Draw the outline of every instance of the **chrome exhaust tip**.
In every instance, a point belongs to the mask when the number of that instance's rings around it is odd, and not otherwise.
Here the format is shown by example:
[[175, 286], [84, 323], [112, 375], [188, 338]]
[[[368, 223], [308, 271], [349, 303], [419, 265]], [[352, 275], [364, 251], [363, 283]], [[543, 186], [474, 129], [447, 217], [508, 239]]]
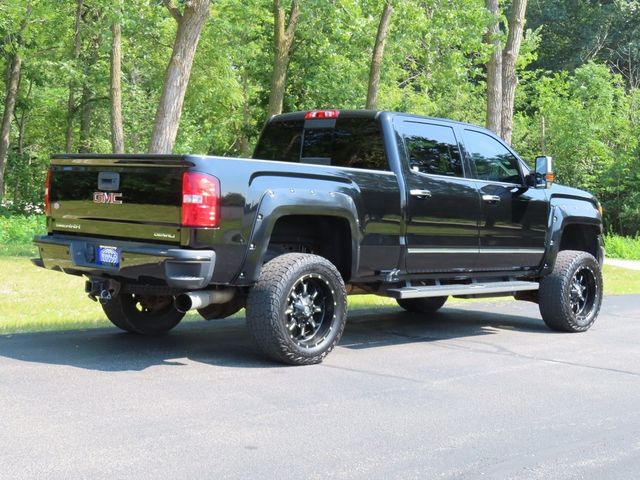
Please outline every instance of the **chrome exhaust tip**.
[[224, 289], [222, 290], [205, 290], [201, 291], [187, 292], [177, 295], [174, 300], [174, 306], [180, 313], [186, 313], [191, 310], [203, 308], [209, 305], [226, 303], [232, 300], [235, 295], [235, 289]]

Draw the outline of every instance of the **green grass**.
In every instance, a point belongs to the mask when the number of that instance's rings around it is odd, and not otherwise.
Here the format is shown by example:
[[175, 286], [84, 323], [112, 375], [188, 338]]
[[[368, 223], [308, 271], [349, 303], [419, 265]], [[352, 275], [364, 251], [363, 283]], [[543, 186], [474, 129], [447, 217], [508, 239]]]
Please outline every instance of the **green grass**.
[[604, 265], [603, 269], [604, 283], [604, 289], [605, 295], [640, 294], [640, 271], [611, 266], [612, 265]]
[[640, 260], [640, 235], [636, 235], [635, 237], [628, 237], [610, 234], [604, 235], [606, 255], [611, 258], [635, 260]]
[[[110, 326], [110, 322], [105, 317], [99, 304], [88, 299], [84, 291], [84, 278], [72, 276], [35, 267], [24, 257], [0, 257], [0, 334], [34, 331], [41, 331], [90, 328]], [[640, 272], [605, 265], [604, 270], [606, 294], [640, 294]], [[349, 298], [349, 309], [396, 307], [395, 300], [371, 295], [357, 295]], [[200, 320], [199, 314], [189, 314], [186, 321]], [[469, 302], [469, 300], [453, 299], [452, 302]]]

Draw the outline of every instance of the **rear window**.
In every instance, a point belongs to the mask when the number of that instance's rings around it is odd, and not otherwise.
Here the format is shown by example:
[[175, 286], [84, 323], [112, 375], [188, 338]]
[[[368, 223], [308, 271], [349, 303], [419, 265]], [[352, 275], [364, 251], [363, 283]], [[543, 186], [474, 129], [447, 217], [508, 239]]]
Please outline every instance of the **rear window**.
[[329, 119], [298, 120], [294, 121], [276, 121], [266, 126], [252, 158], [358, 168], [384, 170], [389, 170], [379, 124], [376, 119], [354, 118], [338, 118], [337, 120]]

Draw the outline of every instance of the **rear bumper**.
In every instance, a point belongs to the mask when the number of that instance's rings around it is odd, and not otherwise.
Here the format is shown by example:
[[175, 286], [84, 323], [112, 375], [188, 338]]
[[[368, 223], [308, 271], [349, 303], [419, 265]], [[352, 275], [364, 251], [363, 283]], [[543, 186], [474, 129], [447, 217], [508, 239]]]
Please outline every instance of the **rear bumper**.
[[[75, 237], [60, 235], [35, 236], [34, 243], [39, 249], [40, 259], [36, 259], [33, 263], [44, 268], [77, 275], [86, 275], [94, 277], [125, 278], [145, 283], [145, 279], [159, 280], [171, 287], [183, 289], [196, 289], [206, 287], [210, 282], [215, 268], [216, 254], [211, 250], [189, 250], [151, 244], [85, 237]], [[120, 267], [100, 265], [96, 264], [96, 247], [104, 245], [118, 248], [120, 255]]]

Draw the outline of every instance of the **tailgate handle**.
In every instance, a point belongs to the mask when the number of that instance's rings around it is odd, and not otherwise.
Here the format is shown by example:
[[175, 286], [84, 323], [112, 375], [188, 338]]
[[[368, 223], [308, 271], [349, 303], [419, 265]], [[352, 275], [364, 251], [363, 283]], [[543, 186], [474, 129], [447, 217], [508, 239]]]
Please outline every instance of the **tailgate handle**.
[[115, 191], [120, 188], [120, 177], [119, 173], [115, 172], [100, 172], [98, 176], [98, 190]]

